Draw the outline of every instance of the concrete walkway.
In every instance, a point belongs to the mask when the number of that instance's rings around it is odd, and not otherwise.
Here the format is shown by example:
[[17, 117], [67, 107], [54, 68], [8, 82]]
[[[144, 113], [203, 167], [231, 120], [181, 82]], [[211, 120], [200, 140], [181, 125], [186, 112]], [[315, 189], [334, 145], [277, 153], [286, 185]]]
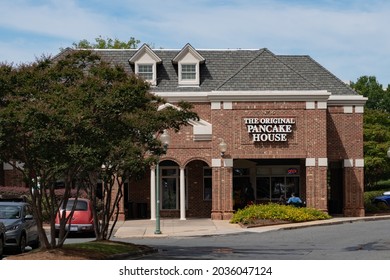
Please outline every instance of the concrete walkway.
[[196, 219], [178, 220], [180, 219], [160, 219], [160, 228], [161, 234], [155, 234], [156, 225], [156, 221], [150, 220], [129, 220], [122, 222], [118, 222], [116, 226], [117, 230], [113, 236], [117, 238], [156, 238], [179, 237], [190, 237], [240, 233], [245, 232], [263, 232], [312, 226], [338, 224], [344, 223], [359, 222], [371, 220], [377, 220], [390, 219], [390, 215], [377, 215], [379, 216], [356, 217], [339, 217], [326, 220], [298, 223], [292, 223], [276, 225], [248, 228], [244, 228], [236, 224], [231, 224], [226, 220]]

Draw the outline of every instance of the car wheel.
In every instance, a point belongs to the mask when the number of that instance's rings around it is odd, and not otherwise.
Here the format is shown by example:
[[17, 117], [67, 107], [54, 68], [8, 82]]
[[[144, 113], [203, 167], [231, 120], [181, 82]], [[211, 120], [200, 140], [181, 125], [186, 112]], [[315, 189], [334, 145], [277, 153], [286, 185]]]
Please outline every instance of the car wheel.
[[19, 246], [19, 248], [17, 250], [18, 253], [24, 253], [25, 251], [26, 245], [27, 247], [26, 240], [26, 236], [24, 235], [22, 235], [20, 239]]
[[40, 242], [38, 238], [37, 240], [31, 243], [30, 246], [32, 249], [36, 249], [40, 247]]
[[376, 206], [380, 209], [384, 210], [389, 208], [387, 204], [385, 202], [381, 201], [379, 202], [377, 202]]

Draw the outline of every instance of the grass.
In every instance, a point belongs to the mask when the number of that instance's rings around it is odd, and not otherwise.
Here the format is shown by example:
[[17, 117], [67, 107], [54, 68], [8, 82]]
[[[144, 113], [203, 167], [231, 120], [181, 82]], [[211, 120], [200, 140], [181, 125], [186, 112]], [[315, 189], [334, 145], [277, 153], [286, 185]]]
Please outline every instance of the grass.
[[138, 253], [140, 250], [139, 246], [137, 245], [121, 242], [116, 242], [105, 240], [103, 241], [94, 241], [82, 243], [72, 244], [65, 244], [63, 247], [66, 251], [67, 249], [72, 250], [81, 250], [84, 252], [88, 252], [95, 255], [98, 254], [105, 258], [109, 257], [113, 255]]
[[28, 252], [23, 254], [8, 256], [7, 259], [22, 260], [104, 260], [130, 257], [130, 256], [134, 257], [155, 252], [153, 248], [146, 246], [129, 243], [105, 240], [103, 241], [93, 241], [81, 243], [65, 244], [63, 247], [49, 250], [39, 249]]
[[298, 208], [293, 206], [276, 204], [277, 203], [271, 203], [267, 204], [260, 204], [250, 205], [244, 208], [237, 211], [233, 216], [230, 223], [240, 223], [245, 225], [257, 223], [260, 220], [282, 221], [295, 222], [301, 222], [317, 220], [322, 220], [331, 218], [331, 216], [319, 210], [311, 208]]
[[129, 243], [124, 243], [108, 241], [92, 241], [90, 242], [82, 243], [74, 244], [76, 243], [70, 244], [66, 244], [65, 243], [64, 248], [70, 248], [68, 249], [76, 248], [93, 251], [98, 251], [106, 255], [115, 254], [128, 252], [129, 250], [134, 251], [138, 249], [132, 245], [130, 246], [129, 247]]

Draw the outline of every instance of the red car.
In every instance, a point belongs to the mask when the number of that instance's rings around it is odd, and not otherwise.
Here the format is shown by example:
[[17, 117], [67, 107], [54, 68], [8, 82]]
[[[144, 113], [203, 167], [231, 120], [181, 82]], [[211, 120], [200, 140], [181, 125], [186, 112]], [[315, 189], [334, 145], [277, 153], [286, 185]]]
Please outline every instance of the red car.
[[[55, 223], [55, 227], [58, 232], [60, 225], [60, 215], [62, 215], [63, 211], [66, 211], [66, 216], [68, 216], [73, 208], [74, 206], [74, 213], [72, 217], [66, 227], [67, 231], [79, 233], [86, 232], [90, 232], [90, 233], [94, 232], [93, 217], [92, 210], [91, 201], [87, 199], [78, 198], [77, 201], [73, 198], [70, 198], [67, 203], [65, 210], [63, 206], [60, 207], [60, 211], [59, 215], [57, 215]], [[76, 201], [76, 207], [74, 205]]]

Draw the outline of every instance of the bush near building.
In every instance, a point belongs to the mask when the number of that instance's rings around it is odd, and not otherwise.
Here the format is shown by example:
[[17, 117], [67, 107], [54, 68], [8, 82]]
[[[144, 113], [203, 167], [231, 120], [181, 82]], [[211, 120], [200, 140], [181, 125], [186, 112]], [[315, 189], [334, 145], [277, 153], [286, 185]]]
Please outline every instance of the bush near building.
[[370, 191], [365, 192], [364, 195], [364, 204], [365, 212], [368, 214], [374, 214], [390, 212], [390, 209], [387, 207], [376, 206], [376, 205], [372, 203], [372, 200], [377, 196], [381, 196], [385, 191], [389, 191], [389, 188], [386, 188], [386, 189]]
[[28, 201], [30, 196], [30, 193], [28, 188], [22, 187], [4, 186], [0, 186], [0, 199], [6, 200], [11, 199], [20, 199]]
[[331, 218], [331, 216], [319, 210], [311, 208], [304, 208], [306, 207], [298, 208], [293, 206], [287, 205], [282, 205], [274, 203], [267, 204], [258, 204], [250, 205], [242, 209], [240, 209], [236, 212], [231, 220], [231, 223], [240, 223], [245, 225], [257, 223], [260, 220], [282, 221], [295, 222], [301, 222], [317, 220], [322, 220]]

